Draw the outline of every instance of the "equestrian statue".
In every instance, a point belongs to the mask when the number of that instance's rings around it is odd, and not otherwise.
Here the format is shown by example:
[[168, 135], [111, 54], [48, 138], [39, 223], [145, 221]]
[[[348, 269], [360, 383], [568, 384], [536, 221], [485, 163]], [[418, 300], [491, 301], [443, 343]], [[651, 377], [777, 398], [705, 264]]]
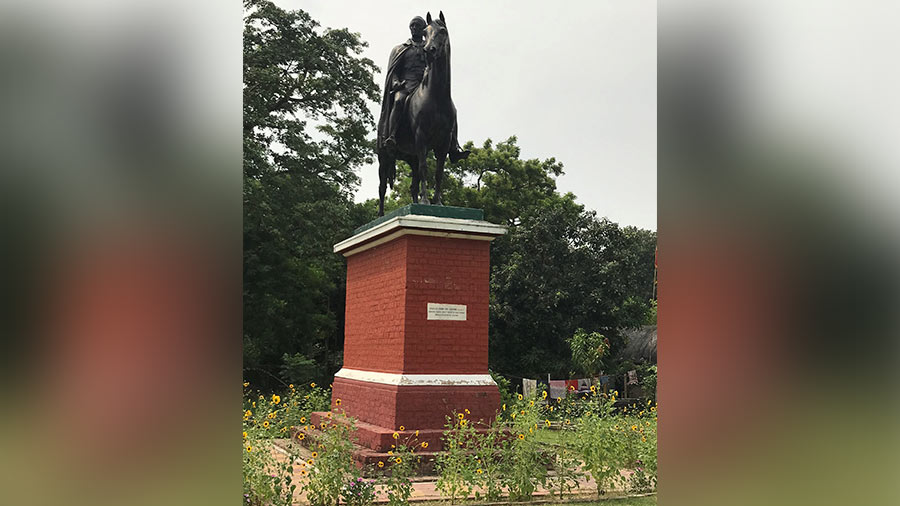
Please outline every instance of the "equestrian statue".
[[427, 175], [427, 152], [434, 151], [436, 167], [433, 203], [441, 206], [441, 185], [445, 160], [449, 157], [451, 163], [466, 158], [470, 152], [461, 150], [457, 137], [456, 109], [451, 98], [450, 43], [445, 19], [441, 10], [438, 19], [432, 19], [429, 11], [425, 20], [417, 16], [410, 23], [411, 38], [392, 50], [387, 68], [381, 114], [378, 125], [377, 150], [379, 165], [379, 216], [383, 216], [386, 186], [393, 186], [396, 176], [396, 160], [404, 160], [410, 165], [412, 174], [411, 196], [414, 203], [430, 203], [426, 187]]

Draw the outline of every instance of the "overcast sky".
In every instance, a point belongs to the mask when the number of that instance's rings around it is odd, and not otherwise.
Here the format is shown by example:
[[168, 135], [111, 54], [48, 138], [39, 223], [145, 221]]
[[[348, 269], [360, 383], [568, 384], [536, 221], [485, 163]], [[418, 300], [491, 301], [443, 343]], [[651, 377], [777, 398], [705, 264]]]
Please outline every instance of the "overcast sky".
[[[458, 0], [451, 2], [419, 1], [275, 0], [283, 8], [305, 10], [325, 27], [348, 28], [370, 44], [365, 54], [383, 70], [375, 78], [382, 87], [390, 49], [409, 38], [408, 23], [413, 16], [444, 11], [452, 44], [453, 97], [458, 113], [460, 143], [472, 140], [478, 146], [488, 137], [498, 142], [516, 134], [523, 158], [555, 158], [564, 164], [565, 174], [556, 181], [560, 192], [573, 192], [586, 207], [621, 224], [656, 230], [656, 0], [583, 0], [555, 4], [544, 1], [486, 1]], [[361, 168], [362, 184], [356, 198], [358, 202], [377, 196], [377, 166]], [[381, 104], [372, 104], [373, 113], [377, 119]]]

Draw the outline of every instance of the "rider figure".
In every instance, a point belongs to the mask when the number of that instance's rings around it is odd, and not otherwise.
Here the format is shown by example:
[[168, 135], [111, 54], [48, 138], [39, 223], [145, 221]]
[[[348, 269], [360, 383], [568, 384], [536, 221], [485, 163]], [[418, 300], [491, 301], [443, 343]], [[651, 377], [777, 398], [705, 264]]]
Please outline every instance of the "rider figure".
[[[385, 130], [387, 135], [382, 144], [390, 150], [396, 150], [397, 144], [396, 138], [398, 129], [404, 118], [406, 99], [418, 86], [422, 82], [426, 66], [426, 55], [424, 49], [424, 40], [426, 21], [417, 15], [410, 22], [409, 26], [411, 34], [411, 38], [393, 49], [390, 56], [385, 87], [385, 93], [382, 105], [382, 114], [380, 122], [388, 121]], [[449, 154], [450, 162], [455, 162], [468, 156], [469, 152], [460, 150], [454, 125]]]

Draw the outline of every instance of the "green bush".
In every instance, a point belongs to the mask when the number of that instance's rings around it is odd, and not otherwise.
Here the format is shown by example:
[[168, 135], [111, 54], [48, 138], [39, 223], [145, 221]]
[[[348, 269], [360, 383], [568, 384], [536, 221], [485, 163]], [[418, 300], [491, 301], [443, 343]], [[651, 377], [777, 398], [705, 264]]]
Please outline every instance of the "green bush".
[[313, 449], [313, 457], [307, 461], [308, 480], [303, 489], [309, 501], [312, 506], [333, 506], [337, 504], [347, 476], [353, 476], [357, 471], [352, 459], [353, 445], [350, 440], [350, 433], [356, 428], [353, 419], [347, 419], [344, 423], [330, 422], [326, 419], [319, 427], [319, 441]]

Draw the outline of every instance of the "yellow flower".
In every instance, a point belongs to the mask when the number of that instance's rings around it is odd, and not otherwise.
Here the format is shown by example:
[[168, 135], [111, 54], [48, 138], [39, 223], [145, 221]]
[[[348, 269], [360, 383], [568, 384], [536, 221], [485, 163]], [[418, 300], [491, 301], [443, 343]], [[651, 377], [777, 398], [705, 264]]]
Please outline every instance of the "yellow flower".
[[273, 394], [272, 398], [272, 402], [277, 405], [278, 404], [279, 404], [281, 400], [280, 396], [276, 395]]
[[305, 434], [301, 432], [302, 433], [298, 433], [297, 438], [298, 440], [302, 440], [305, 439]]
[[384, 467], [384, 463], [383, 461], [379, 461], [378, 464], [377, 464], [379, 468], [383, 468]]
[[464, 416], [466, 416], [462, 413], [458, 413], [458, 415], [457, 415], [460, 420], [464, 419]]
[[308, 459], [306, 462], [307, 464], [311, 466], [314, 465], [314, 460], [312, 459]]
[[529, 431], [530, 434], [533, 433], [533, 427], [532, 429], [530, 426]]
[[393, 451], [389, 451], [387, 452], [389, 455], [393, 455]]
[[342, 404], [342, 400], [339, 398], [335, 400], [335, 404], [338, 406], [340, 406]]
[[521, 415], [525, 415], [526, 411], [525, 413], [525, 410], [521, 410], [520, 413]]
[[404, 431], [405, 429], [406, 428], [402, 425], [400, 426], [399, 427], [399, 431]]
[[289, 388], [292, 390], [294, 389], [294, 385], [293, 384], [289, 384]]
[[471, 414], [469, 410], [470, 409], [466, 409], [464, 410], [466, 415]]
[[300, 419], [300, 423], [303, 424], [307, 423], [306, 422], [306, 418], [305, 417], [301, 417]]
[[547, 398], [548, 394], [548, 393], [545, 389], [542, 393], [542, 398], [545, 399]]
[[252, 412], [251, 410], [247, 410], [246, 412], [245, 410], [244, 417], [247, 418], [248, 418], [252, 416]]
[[547, 426], [550, 427], [551, 425], [551, 421], [550, 423], [549, 419], [546, 419], [545, 421]]
[[483, 470], [480, 468], [479, 468], [475, 471], [479, 474], [483, 474]]
[[324, 422], [324, 421], [320, 423], [320, 427], [323, 429], [325, 429], [327, 426], [327, 422]]
[[262, 425], [264, 429], [269, 427], [269, 423], [268, 421], [264, 421]]
[[402, 463], [402, 459], [401, 457], [397, 457], [395, 460], [396, 463], [398, 464]]
[[592, 393], [596, 393], [596, 387], [593, 385], [590, 386], [590, 390]]
[[521, 433], [517, 435], [520, 440], [524, 440], [525, 439], [525, 435]]
[[278, 412], [272, 412], [267, 415], [267, 418], [272, 419], [274, 419], [276, 417], [276, 413]]
[[553, 406], [549, 406], [549, 411], [552, 412], [554, 411], [554, 407]]
[[306, 476], [308, 473], [305, 469], [301, 469], [300, 473], [302, 477], [303, 476]]
[[502, 406], [502, 410], [504, 411], [506, 410], [506, 406], [505, 402]]
[[319, 444], [316, 446], [320, 449], [324, 449], [324, 445], [320, 443], [321, 444]]
[[266, 398], [262, 395], [259, 395], [258, 398], [259, 400], [263, 400]]
[[428, 442], [422, 442], [421, 445], [422, 448], [427, 448], [428, 446]]
[[522, 394], [518, 394], [517, 397], [518, 395], [518, 400], [523, 400], [523, 398], [524, 398]]
[[243, 385], [244, 387], [248, 387], [249, 386], [249, 382], [244, 382]]
[[313, 388], [317, 387], [316, 386], [316, 385], [314, 382], [309, 385]]
[[252, 452], [252, 446], [248, 445], [246, 448], [247, 453], [248, 452]]
[[247, 438], [248, 436], [247, 432], [245, 431], [243, 431], [243, 438]]
[[318, 452], [313, 451], [311, 454], [312, 459], [313, 458], [317, 458], [318, 456]]
[[530, 402], [530, 406], [534, 406], [535, 402], [536, 401], [532, 400]]
[[517, 414], [516, 413], [512, 413], [511, 416], [512, 419], [514, 420]]
[[419, 430], [416, 430], [415, 432], [415, 436], [418, 437], [419, 435]]
[[461, 420], [460, 423], [461, 426], [466, 426], [467, 422], [467, 420]]
[[254, 402], [256, 401], [252, 402], [252, 407], [256, 408], [254, 407], [256, 407], [256, 402]]
[[637, 427], [636, 425], [632, 425], [631, 427], [632, 431], [637, 431]]
[[395, 440], [399, 438], [399, 434], [396, 432], [392, 434], [392, 436]]
[[566, 419], [565, 421], [565, 425], [566, 423], [567, 425], [570, 424], [570, 420], [568, 419]]

